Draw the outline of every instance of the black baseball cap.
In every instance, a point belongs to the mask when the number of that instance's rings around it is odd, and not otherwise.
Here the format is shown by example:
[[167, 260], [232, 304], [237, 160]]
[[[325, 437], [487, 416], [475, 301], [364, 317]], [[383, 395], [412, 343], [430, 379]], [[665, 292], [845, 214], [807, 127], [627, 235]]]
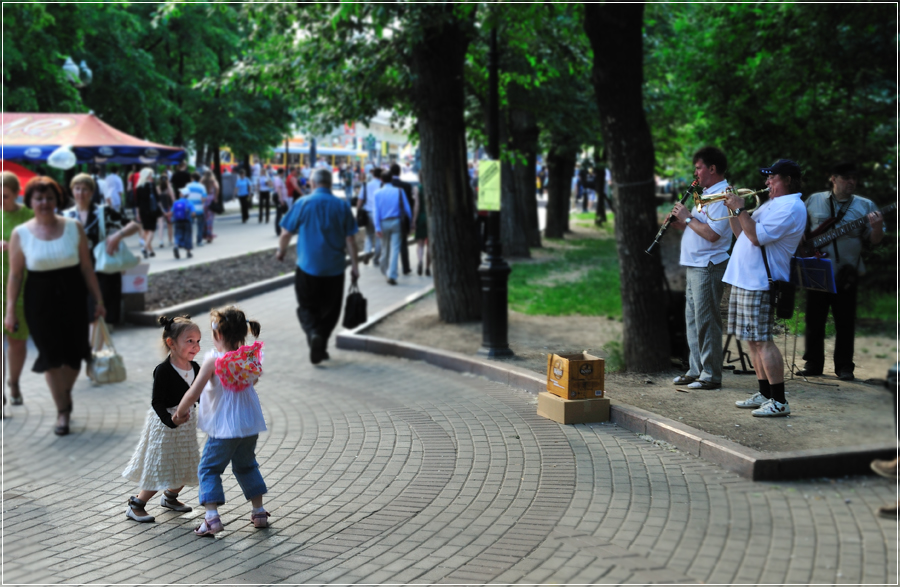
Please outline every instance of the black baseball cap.
[[800, 177], [802, 173], [800, 166], [791, 160], [785, 159], [780, 159], [769, 167], [765, 168], [760, 168], [760, 172], [765, 176], [776, 174], [794, 177]]
[[833, 165], [831, 169], [832, 175], [846, 176], [847, 175], [857, 175], [858, 171], [855, 163], [851, 162], [841, 162]]

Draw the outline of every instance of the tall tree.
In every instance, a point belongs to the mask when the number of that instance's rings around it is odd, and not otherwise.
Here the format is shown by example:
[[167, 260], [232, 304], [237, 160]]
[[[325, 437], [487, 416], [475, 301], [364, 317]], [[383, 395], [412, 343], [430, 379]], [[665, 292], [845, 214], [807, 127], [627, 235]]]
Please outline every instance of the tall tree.
[[607, 4], [590, 4], [585, 7], [584, 27], [593, 49], [594, 60], [593, 81], [604, 139], [616, 192], [617, 212], [615, 219], [615, 231], [619, 261], [623, 315], [623, 342], [625, 361], [629, 370], [651, 372], [666, 369], [669, 361], [669, 344], [666, 336], [660, 336], [660, 325], [666, 323], [665, 306], [658, 301], [663, 298], [661, 266], [657, 258], [643, 253], [656, 231], [654, 160], [653, 142], [643, 109], [643, 48], [642, 44], [643, 4]]
[[246, 5], [247, 14], [254, 22], [254, 30], [272, 32], [268, 40], [229, 73], [242, 78], [247, 87], [270, 87], [289, 96], [299, 107], [300, 115], [311, 131], [327, 130], [348, 120], [369, 120], [382, 108], [392, 109], [397, 118], [411, 117], [415, 122], [419, 138], [429, 225], [439, 317], [448, 323], [480, 318], [480, 284], [477, 272], [479, 257], [475, 227], [475, 208], [467, 187], [464, 113], [463, 70], [468, 45], [475, 32], [476, 5], [342, 4], [337, 6], [308, 3], [276, 5]]

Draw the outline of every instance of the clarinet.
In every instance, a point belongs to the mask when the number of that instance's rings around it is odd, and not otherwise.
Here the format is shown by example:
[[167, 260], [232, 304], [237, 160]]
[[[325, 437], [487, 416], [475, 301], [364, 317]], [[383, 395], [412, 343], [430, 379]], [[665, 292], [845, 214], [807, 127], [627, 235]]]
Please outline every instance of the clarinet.
[[[657, 233], [653, 242], [645, 251], [647, 254], [651, 254], [654, 249], [658, 244], [661, 238], [675, 218], [674, 216], [670, 214]], [[699, 180], [695, 179], [684, 193], [679, 202], [684, 205], [687, 200], [693, 196], [695, 189], [699, 184]]]

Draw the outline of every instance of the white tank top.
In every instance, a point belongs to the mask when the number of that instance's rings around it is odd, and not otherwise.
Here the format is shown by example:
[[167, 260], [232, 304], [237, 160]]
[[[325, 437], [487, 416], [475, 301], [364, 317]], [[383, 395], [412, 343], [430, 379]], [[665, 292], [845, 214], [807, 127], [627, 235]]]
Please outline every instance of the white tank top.
[[18, 233], [22, 250], [25, 257], [26, 266], [29, 271], [48, 271], [79, 265], [79, 236], [77, 220], [61, 217], [60, 218], [65, 224], [63, 232], [59, 238], [47, 241], [38, 238], [23, 224], [14, 229]]

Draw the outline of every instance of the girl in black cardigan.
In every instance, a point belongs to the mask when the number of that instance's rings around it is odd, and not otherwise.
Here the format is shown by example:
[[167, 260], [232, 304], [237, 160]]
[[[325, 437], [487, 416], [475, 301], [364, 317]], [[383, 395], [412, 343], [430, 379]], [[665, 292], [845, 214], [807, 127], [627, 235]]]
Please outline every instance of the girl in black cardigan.
[[199, 371], [199, 365], [192, 359], [200, 351], [200, 328], [186, 316], [172, 318], [159, 317], [159, 324], [164, 328], [163, 341], [169, 353], [168, 358], [155, 368], [152, 399], [140, 440], [128, 465], [122, 475], [140, 486], [140, 494], [129, 498], [125, 517], [140, 522], [153, 522], [155, 518], [145, 512], [146, 503], [159, 491], [164, 491], [160, 506], [179, 512], [189, 512], [192, 508], [178, 501], [178, 494], [185, 485], [198, 485], [197, 473], [200, 455], [196, 431], [197, 417], [193, 408], [189, 420], [178, 425], [173, 422], [172, 415]]

